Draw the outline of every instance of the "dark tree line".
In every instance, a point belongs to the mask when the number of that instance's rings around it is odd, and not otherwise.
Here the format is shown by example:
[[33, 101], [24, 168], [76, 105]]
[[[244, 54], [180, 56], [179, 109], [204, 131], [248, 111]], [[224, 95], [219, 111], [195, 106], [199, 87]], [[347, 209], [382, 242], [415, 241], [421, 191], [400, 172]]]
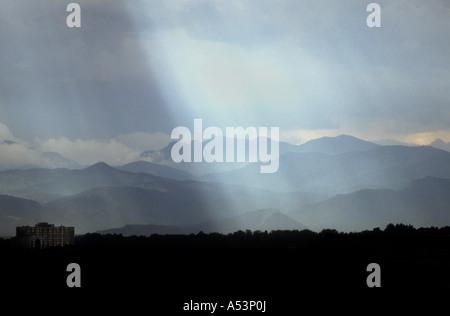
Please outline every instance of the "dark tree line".
[[157, 234], [149, 236], [133, 236], [125, 237], [121, 235], [101, 235], [96, 233], [81, 235], [76, 237], [76, 245], [83, 247], [105, 246], [118, 247], [140, 246], [161, 247], [197, 247], [214, 248], [218, 247], [245, 248], [314, 248], [326, 246], [330, 243], [357, 240], [361, 241], [366, 240], [378, 240], [382, 241], [394, 238], [419, 239], [424, 237], [441, 236], [450, 236], [450, 226], [438, 228], [437, 227], [421, 228], [417, 229], [410, 225], [400, 224], [388, 224], [384, 230], [377, 228], [370, 230], [354, 233], [347, 233], [339, 232], [333, 229], [325, 229], [318, 233], [307, 230], [300, 230], [253, 231], [247, 230], [227, 234], [213, 233], [206, 233], [200, 232], [196, 234], [184, 235], [163, 235]]
[[[307, 230], [300, 230], [253, 231], [247, 230], [227, 234], [215, 233], [206, 233], [200, 232], [196, 234], [182, 235], [165, 235], [157, 234], [149, 236], [123, 236], [119, 234], [109, 234], [89, 233], [75, 237], [75, 248], [91, 248], [95, 247], [112, 248], [125, 247], [188, 248], [193, 247], [212, 248], [316, 248], [337, 246], [342, 242], [383, 242], [397, 238], [406, 239], [420, 239], [436, 236], [446, 236], [450, 238], [450, 226], [442, 227], [415, 228], [411, 225], [399, 224], [388, 224], [384, 230], [377, 228], [360, 232], [352, 233], [339, 232], [334, 229], [325, 229], [318, 233]], [[0, 239], [0, 248], [15, 248], [15, 238]]]

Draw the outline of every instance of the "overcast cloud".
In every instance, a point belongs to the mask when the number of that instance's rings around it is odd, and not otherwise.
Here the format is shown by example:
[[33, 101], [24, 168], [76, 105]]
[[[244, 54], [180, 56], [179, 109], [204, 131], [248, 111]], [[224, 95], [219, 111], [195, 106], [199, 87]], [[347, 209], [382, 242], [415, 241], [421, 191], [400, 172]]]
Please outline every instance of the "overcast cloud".
[[128, 162], [142, 151], [164, 146], [172, 129], [181, 125], [192, 128], [193, 118], [202, 118], [205, 126], [279, 126], [281, 137], [294, 143], [301, 143], [311, 138], [349, 134], [369, 140], [393, 139], [420, 144], [432, 142], [436, 137], [450, 142], [450, 60], [450, 19], [450, 2], [443, 0], [419, 1], [377, 1], [381, 6], [381, 28], [368, 28], [366, 22], [368, 1], [255, 1], [213, 1], [209, 0], [153, 1], [80, 1], [82, 28], [66, 27], [66, 3], [57, 0], [49, 1], [2, 0], [0, 15], [0, 130], [3, 139], [14, 139], [24, 147], [57, 152], [80, 163], [88, 163], [109, 156], [109, 162]]

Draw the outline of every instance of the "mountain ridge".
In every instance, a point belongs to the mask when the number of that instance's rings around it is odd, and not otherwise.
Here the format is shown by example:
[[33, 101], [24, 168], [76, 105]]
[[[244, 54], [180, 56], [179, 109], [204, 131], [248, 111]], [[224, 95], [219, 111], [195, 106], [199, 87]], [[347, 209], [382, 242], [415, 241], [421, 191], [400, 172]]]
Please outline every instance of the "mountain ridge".
[[[0, 194], [36, 201], [39, 205], [23, 204], [34, 210], [35, 220], [41, 220], [79, 227], [77, 232], [89, 232], [136, 223], [156, 225], [193, 225], [197, 223], [220, 221], [225, 218], [240, 215], [249, 210], [273, 208], [285, 210], [286, 214], [311, 228], [327, 225], [350, 229], [353, 224], [355, 229], [382, 222], [380, 218], [395, 220], [408, 220], [405, 214], [410, 213], [412, 222], [424, 225], [435, 222], [438, 217], [444, 222], [448, 219], [447, 213], [440, 211], [448, 193], [446, 182], [450, 177], [450, 153], [430, 146], [380, 146], [346, 135], [333, 138], [321, 138], [315, 144], [347, 142], [346, 152], [336, 154], [334, 145], [322, 153], [316, 151], [288, 152], [280, 156], [280, 168], [276, 174], [260, 174], [259, 164], [249, 164], [242, 168], [224, 173], [217, 173], [192, 179], [169, 179], [168, 170], [184, 177], [186, 173], [146, 162], [131, 164], [132, 172], [100, 162], [82, 169], [48, 168], [0, 171]], [[6, 216], [5, 222], [11, 223], [11, 218], [22, 219], [27, 218], [19, 210], [12, 212], [0, 210], [0, 216]], [[159, 175], [143, 172], [146, 167], [159, 169]], [[373, 209], [383, 205], [389, 212]], [[361, 144], [361, 150], [354, 150], [354, 144]], [[425, 212], [426, 208], [430, 209], [430, 216]], [[435, 178], [444, 179], [439, 183]], [[409, 213], [405, 206], [412, 208]], [[336, 213], [326, 213], [332, 209]]]
[[306, 229], [306, 226], [291, 218], [277, 209], [259, 209], [261, 210], [252, 211], [219, 220], [209, 221], [191, 225], [137, 225], [128, 224], [120, 228], [107, 229], [97, 232], [103, 234], [121, 234], [125, 236], [139, 235], [148, 236], [155, 234], [195, 234], [200, 232], [209, 233], [213, 232], [222, 233], [230, 233], [241, 230], [261, 231], [284, 230], [299, 230]]
[[335, 155], [355, 151], [368, 151], [376, 149], [382, 146], [363, 140], [356, 137], [344, 134], [340, 135], [335, 137], [328, 137], [328, 136], [316, 139], [310, 140], [298, 146], [298, 150], [295, 152], [315, 152], [322, 153], [330, 155]]
[[15, 234], [17, 226], [30, 225], [42, 221], [44, 217], [43, 208], [38, 202], [31, 200], [19, 198], [7, 195], [0, 195], [0, 236], [11, 236]]
[[306, 224], [314, 230], [320, 230], [331, 227], [345, 232], [352, 231], [360, 231], [377, 227], [384, 227], [390, 223], [410, 224], [416, 227], [445, 226], [450, 224], [450, 211], [448, 207], [450, 203], [450, 179], [445, 179], [433, 177], [412, 180], [408, 187], [399, 190], [387, 189], [364, 189], [346, 194], [339, 194], [319, 202], [308, 204], [298, 210], [287, 213], [292, 217]]
[[141, 172], [150, 174], [161, 177], [165, 177], [170, 179], [179, 180], [195, 179], [196, 177], [189, 173], [182, 170], [176, 168], [140, 160], [120, 166], [115, 168], [125, 171], [136, 173], [141, 173]]
[[428, 146], [411, 147], [407, 146], [377, 146], [375, 150], [355, 151], [332, 155], [315, 152], [286, 153], [280, 157], [278, 172], [271, 174], [260, 174], [257, 164], [251, 164], [243, 168], [226, 172], [206, 175], [200, 178], [204, 181], [210, 181], [234, 184], [239, 183], [246, 186], [281, 192], [298, 191], [314, 192], [319, 191], [329, 195], [349, 192], [364, 188], [388, 188], [397, 189], [407, 186], [411, 180], [427, 176], [450, 177], [450, 153], [445, 151]]

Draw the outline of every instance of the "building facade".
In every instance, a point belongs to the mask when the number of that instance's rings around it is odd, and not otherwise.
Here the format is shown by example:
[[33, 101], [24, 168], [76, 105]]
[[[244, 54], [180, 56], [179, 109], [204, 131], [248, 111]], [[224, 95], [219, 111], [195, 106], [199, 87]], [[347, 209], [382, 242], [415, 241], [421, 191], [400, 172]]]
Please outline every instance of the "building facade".
[[74, 245], [74, 227], [56, 226], [45, 222], [43, 223], [37, 223], [34, 227], [30, 226], [26, 226], [16, 227], [16, 238], [20, 246], [26, 248], [38, 248], [40, 249], [50, 247], [59, 247], [67, 245]]

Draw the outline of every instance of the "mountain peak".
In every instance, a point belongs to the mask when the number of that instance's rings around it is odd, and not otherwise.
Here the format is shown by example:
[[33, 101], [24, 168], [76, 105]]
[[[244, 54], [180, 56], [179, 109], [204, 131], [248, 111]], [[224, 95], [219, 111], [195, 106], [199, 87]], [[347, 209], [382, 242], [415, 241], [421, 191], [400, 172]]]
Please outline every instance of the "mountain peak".
[[95, 170], [102, 171], [114, 169], [113, 167], [104, 162], [98, 162], [86, 168], [83, 170], [90, 171], [97, 171]]
[[334, 138], [339, 139], [347, 139], [360, 140], [360, 141], [362, 140], [358, 138], [350, 135], [344, 134], [342, 134], [337, 136]]
[[307, 142], [299, 146], [301, 152], [317, 152], [332, 155], [340, 154], [348, 152], [359, 151], [368, 151], [376, 149], [381, 146], [376, 144], [348, 135], [343, 134], [336, 137], [323, 137], [318, 139], [314, 139]]
[[450, 142], [446, 142], [443, 140], [439, 138], [437, 139], [436, 139], [431, 143], [428, 145], [442, 150], [450, 151]]
[[316, 139], [311, 140], [308, 142], [321, 141], [352, 141], [357, 142], [370, 143], [366, 141], [361, 139], [354, 136], [349, 135], [345, 134], [340, 134], [342, 135], [334, 136], [326, 136]]

